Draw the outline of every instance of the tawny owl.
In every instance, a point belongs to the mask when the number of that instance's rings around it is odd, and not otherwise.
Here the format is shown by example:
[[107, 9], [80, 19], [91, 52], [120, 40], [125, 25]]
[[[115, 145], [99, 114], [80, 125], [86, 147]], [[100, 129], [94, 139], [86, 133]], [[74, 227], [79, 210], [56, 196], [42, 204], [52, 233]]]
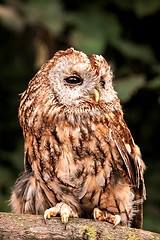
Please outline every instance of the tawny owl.
[[24, 161], [25, 171], [17, 181], [12, 193], [11, 199], [11, 203], [13, 211], [19, 213], [44, 214], [45, 219], [51, 216], [61, 215], [61, 219], [63, 223], [67, 222], [69, 217], [93, 217], [99, 220], [105, 220], [112, 223], [141, 228], [143, 219], [143, 201], [146, 195], [143, 174], [145, 165], [141, 158], [141, 154], [137, 145], [135, 144], [131, 134], [123, 118], [123, 114], [119, 99], [113, 87], [112, 80], [112, 73], [108, 64], [102, 56], [96, 55], [87, 55], [84, 53], [71, 48], [64, 51], [59, 51], [45, 64], [41, 68], [30, 82], [27, 89], [22, 95], [19, 110], [19, 118], [24, 137]]

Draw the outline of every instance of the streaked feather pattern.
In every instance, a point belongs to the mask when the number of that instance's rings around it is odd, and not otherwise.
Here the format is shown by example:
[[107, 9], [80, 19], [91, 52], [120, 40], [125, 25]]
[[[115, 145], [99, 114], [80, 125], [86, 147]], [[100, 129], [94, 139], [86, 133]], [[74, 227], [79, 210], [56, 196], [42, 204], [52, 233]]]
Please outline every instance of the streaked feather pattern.
[[[140, 150], [135, 144], [131, 134], [123, 118], [123, 114], [119, 100], [112, 84], [112, 76], [109, 66], [103, 57], [95, 55], [88, 56], [71, 48], [64, 51], [59, 51], [54, 57], [41, 67], [39, 71], [30, 82], [26, 91], [22, 94], [19, 110], [19, 118], [24, 137], [24, 159], [25, 171], [18, 180], [13, 190], [11, 198], [11, 203], [12, 207], [15, 212], [24, 213], [43, 214], [45, 209], [55, 205], [60, 202], [64, 202], [70, 206], [81, 216], [92, 217], [92, 212], [95, 207], [113, 214], [119, 214], [121, 217], [121, 225], [130, 225], [141, 228], [142, 226], [142, 205], [145, 198], [145, 189], [143, 175], [145, 166], [141, 158]], [[70, 76], [75, 76], [82, 79], [82, 83], [76, 86], [68, 85], [63, 80]], [[94, 89], [99, 92], [99, 99], [94, 99]], [[105, 88], [101, 83], [103, 79]]]

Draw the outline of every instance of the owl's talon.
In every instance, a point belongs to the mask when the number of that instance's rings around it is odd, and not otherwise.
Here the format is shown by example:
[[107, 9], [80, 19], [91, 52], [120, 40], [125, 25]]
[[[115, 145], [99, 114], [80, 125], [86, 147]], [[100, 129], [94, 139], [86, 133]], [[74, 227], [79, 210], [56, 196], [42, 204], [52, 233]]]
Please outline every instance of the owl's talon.
[[112, 215], [108, 217], [107, 220], [109, 222], [113, 224], [115, 225], [113, 226], [114, 228], [120, 223], [121, 219], [122, 218], [118, 215]]
[[46, 219], [50, 219], [51, 216], [56, 216], [57, 214], [54, 210], [56, 209], [54, 207], [46, 210], [45, 209], [44, 215], [44, 219], [46, 223]]
[[45, 210], [44, 215], [44, 219], [46, 223], [46, 219], [51, 217], [48, 215], [48, 210], [49, 209]]
[[63, 204], [61, 208], [61, 220], [63, 224], [64, 222], [65, 226], [66, 229], [66, 225], [68, 222], [69, 216], [72, 217], [76, 217], [73, 212], [73, 211], [70, 206], [66, 205], [68, 204]]
[[114, 224], [114, 228], [120, 223], [121, 219], [122, 218], [118, 215], [113, 216], [115, 217]]
[[66, 225], [68, 221], [68, 217], [70, 216], [67, 216], [67, 213], [63, 213], [62, 215], [61, 213], [61, 219], [62, 223], [64, 223]]
[[50, 219], [51, 216], [57, 216], [59, 213], [61, 217], [61, 221], [64, 225], [65, 223], [65, 229], [66, 227], [66, 223], [67, 225], [69, 217], [78, 217], [78, 214], [72, 210], [72, 208], [68, 205], [64, 203], [60, 202], [61, 203], [56, 204], [56, 206], [49, 209], [45, 210], [44, 215], [44, 219], [46, 223], [46, 219]]
[[105, 213], [99, 209], [98, 208], [94, 208], [93, 212], [93, 216], [95, 220], [96, 220], [96, 219], [100, 221], [105, 220], [113, 224], [114, 226], [114, 228], [120, 223], [121, 219], [122, 218], [118, 215], [114, 215], [108, 214], [106, 211]]
[[99, 220], [99, 221], [103, 220], [104, 216], [103, 217], [103, 212], [99, 209], [98, 208], [94, 208], [93, 212], [93, 216], [95, 220]]

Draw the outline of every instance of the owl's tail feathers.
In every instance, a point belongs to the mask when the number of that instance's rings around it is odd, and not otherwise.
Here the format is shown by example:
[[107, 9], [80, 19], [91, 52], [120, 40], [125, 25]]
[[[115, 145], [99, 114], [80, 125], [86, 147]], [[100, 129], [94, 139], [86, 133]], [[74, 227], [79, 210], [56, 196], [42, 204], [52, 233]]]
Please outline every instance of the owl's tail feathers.
[[35, 177], [31, 171], [26, 171], [19, 177], [13, 189], [12, 194], [10, 200], [10, 204], [12, 208], [13, 212], [20, 213], [39, 214], [43, 214], [45, 210], [46, 209], [52, 206], [47, 197], [39, 182]]
[[137, 228], [138, 228], [142, 229], [143, 225], [143, 203], [145, 199], [146, 201], [146, 191], [144, 181], [144, 180], [142, 177], [139, 188], [136, 189], [136, 196], [135, 201], [136, 209], [136, 213], [133, 219], [132, 223], [132, 227]]

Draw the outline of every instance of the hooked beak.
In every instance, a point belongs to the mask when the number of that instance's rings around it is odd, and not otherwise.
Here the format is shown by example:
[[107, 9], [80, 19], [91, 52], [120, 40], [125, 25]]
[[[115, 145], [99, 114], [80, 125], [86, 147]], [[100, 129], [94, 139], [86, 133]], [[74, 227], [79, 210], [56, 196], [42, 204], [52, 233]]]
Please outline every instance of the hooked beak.
[[95, 101], [98, 102], [100, 97], [99, 94], [98, 90], [96, 89], [94, 89], [93, 94], [94, 92]]

